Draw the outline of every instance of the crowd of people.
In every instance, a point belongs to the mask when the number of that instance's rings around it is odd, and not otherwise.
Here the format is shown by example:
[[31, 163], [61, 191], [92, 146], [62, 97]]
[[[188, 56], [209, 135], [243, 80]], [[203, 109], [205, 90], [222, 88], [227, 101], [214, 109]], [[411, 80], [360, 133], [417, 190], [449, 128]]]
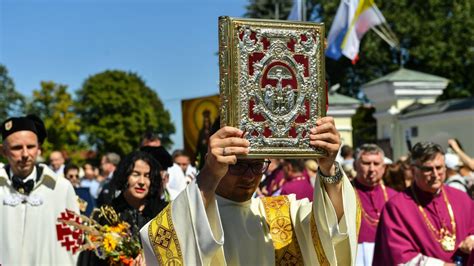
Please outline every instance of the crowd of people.
[[144, 253], [135, 259], [136, 264], [161, 265], [173, 262], [185, 264], [248, 265], [296, 264], [317, 265], [455, 265], [474, 265], [474, 160], [464, 152], [459, 142], [454, 139], [449, 140], [448, 152], [434, 142], [420, 142], [413, 146], [410, 153], [394, 161], [387, 158], [383, 150], [375, 144], [365, 144], [354, 149], [342, 144], [332, 118], [319, 119], [310, 136], [311, 146], [325, 148], [329, 156], [310, 159], [281, 159], [253, 160], [237, 159], [248, 154], [249, 143], [237, 128], [214, 128], [208, 143], [209, 149], [200, 171], [193, 165], [192, 157], [183, 150], [175, 150], [171, 156], [161, 144], [159, 135], [146, 133], [138, 149], [122, 157], [112, 152], [102, 155], [99, 166], [90, 161], [80, 165], [71, 164], [62, 151], [52, 151], [46, 163], [38, 163], [42, 143], [47, 138], [44, 124], [35, 115], [10, 118], [1, 124], [2, 153], [8, 163], [0, 166], [0, 265], [64, 264], [69, 265], [104, 265], [108, 264], [91, 252], [71, 252], [75, 236], [64, 236], [56, 220], [70, 211], [90, 215], [95, 207], [111, 206], [123, 220], [130, 224], [133, 235], [141, 237]]

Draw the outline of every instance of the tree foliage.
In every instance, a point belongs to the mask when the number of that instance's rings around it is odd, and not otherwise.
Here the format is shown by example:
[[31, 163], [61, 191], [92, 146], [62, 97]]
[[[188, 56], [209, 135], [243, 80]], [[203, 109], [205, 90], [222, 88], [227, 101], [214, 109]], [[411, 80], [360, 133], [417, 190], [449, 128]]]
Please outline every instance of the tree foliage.
[[244, 15], [247, 17], [255, 18], [278, 19], [285, 20], [290, 12], [293, 0], [249, 0], [250, 3], [247, 7], [247, 13]]
[[371, 107], [360, 106], [356, 111], [356, 112], [352, 117], [352, 121], [353, 125], [358, 125], [353, 127], [353, 140], [354, 138], [353, 146], [358, 147], [365, 143], [376, 143], [377, 139], [376, 135], [377, 129], [376, 121], [373, 115], [375, 108]]
[[16, 116], [20, 115], [23, 110], [24, 106], [24, 97], [19, 93], [15, 89], [14, 81], [8, 74], [8, 70], [4, 65], [0, 64], [0, 123], [2, 122], [10, 116]]
[[[472, 16], [474, 7], [471, 1], [439, 0], [400, 0], [398, 1], [377, 1], [376, 3], [400, 41], [402, 48], [407, 49], [409, 57], [405, 64], [406, 68], [440, 76], [448, 78], [451, 82], [440, 99], [474, 96], [474, 90], [474, 28], [474, 20]], [[399, 68], [399, 53], [392, 49], [370, 30], [364, 37], [360, 46], [359, 61], [353, 66], [348, 59], [343, 58], [338, 61], [326, 59], [326, 68], [329, 82], [333, 84], [341, 83], [341, 93], [353, 96], [357, 95], [362, 84], [389, 73]], [[328, 33], [340, 1], [326, 0], [308, 0], [307, 5], [307, 18], [325, 22]], [[271, 18], [272, 0], [249, 0], [247, 16], [257, 18]], [[282, 5], [287, 5], [280, 10], [288, 12], [283, 17], [288, 15], [291, 2], [281, 1]], [[267, 11], [261, 10], [267, 7]]]
[[43, 119], [48, 135], [47, 141], [43, 144], [44, 155], [47, 157], [50, 152], [56, 150], [65, 151], [70, 155], [74, 157], [74, 153], [80, 149], [79, 138], [79, 134], [81, 130], [79, 117], [75, 113], [73, 100], [71, 96], [67, 91], [67, 86], [50, 81], [42, 81], [40, 90], [34, 90], [32, 100], [27, 107], [27, 112], [36, 114]]
[[82, 86], [77, 92], [77, 110], [81, 117], [82, 128], [90, 144], [95, 145], [99, 153], [114, 152], [124, 155], [138, 147], [142, 136], [147, 130], [163, 134], [162, 144], [168, 146], [172, 143], [168, 136], [176, 131], [170, 120], [170, 115], [155, 92], [145, 84], [141, 77], [134, 73], [115, 70], [109, 70], [92, 76], [85, 80]]

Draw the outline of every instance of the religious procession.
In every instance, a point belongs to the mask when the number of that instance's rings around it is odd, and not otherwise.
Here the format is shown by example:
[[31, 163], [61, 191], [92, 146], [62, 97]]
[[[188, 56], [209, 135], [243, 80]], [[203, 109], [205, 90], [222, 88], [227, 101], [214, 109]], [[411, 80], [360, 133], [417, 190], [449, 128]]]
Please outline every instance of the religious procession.
[[474, 74], [474, 20], [470, 3], [454, 1], [420, 1], [389, 3], [366, 0], [323, 1], [303, 0], [257, 0], [158, 2], [124, 0], [116, 3], [82, 1], [45, 3], [41, 5], [32, 0], [4, 2], [3, 33], [10, 38], [0, 39], [0, 265], [375, 265], [474, 265]]

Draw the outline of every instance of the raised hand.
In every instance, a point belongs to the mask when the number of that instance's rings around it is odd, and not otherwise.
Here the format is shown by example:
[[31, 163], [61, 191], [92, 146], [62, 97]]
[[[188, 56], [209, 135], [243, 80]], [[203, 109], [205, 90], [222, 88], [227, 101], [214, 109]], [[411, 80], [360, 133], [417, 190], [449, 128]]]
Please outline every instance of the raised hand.
[[235, 164], [237, 161], [237, 155], [248, 155], [250, 143], [247, 139], [242, 138], [244, 132], [238, 128], [230, 127], [223, 127], [210, 137], [209, 142], [208, 152], [206, 156], [205, 164], [198, 177], [197, 178], [197, 182], [202, 194], [205, 206], [214, 199], [216, 188], [222, 178], [227, 173], [229, 164]]
[[320, 168], [322, 173], [328, 176], [331, 176], [335, 174], [335, 169], [333, 166], [339, 149], [341, 144], [339, 132], [337, 131], [335, 126], [334, 119], [330, 116], [321, 118], [316, 121], [316, 127], [313, 127], [310, 132], [310, 144], [316, 147], [324, 149], [327, 153], [327, 157], [321, 157], [317, 158], [318, 164]]

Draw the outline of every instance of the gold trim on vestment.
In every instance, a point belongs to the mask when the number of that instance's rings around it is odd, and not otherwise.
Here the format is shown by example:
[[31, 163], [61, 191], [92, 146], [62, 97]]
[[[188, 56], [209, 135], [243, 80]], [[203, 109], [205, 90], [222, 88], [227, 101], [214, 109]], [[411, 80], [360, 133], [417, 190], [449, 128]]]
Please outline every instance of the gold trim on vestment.
[[311, 225], [310, 223], [311, 229], [311, 236], [313, 241], [313, 245], [320, 265], [325, 266], [330, 265], [329, 261], [326, 256], [322, 245], [317, 227], [314, 216], [314, 212], [311, 212]]
[[362, 208], [362, 205], [360, 200], [358, 196], [357, 196], [357, 192], [355, 188], [354, 189], [354, 193], [355, 191], [357, 198], [356, 196], [356, 209], [357, 207], [356, 214], [356, 239], [358, 239], [361, 225]]
[[172, 265], [176, 266], [180, 265], [184, 265], [184, 263], [181, 250], [177, 236], [172, 220], [171, 209], [171, 204], [169, 204], [150, 222], [148, 230], [148, 234], [149, 240], [153, 247], [153, 250], [158, 261], [160, 265]]
[[264, 206], [266, 214], [266, 220], [269, 226], [270, 232], [275, 250], [275, 265], [304, 265], [304, 263], [302, 255], [291, 220], [290, 211], [290, 203], [287, 196], [277, 196], [273, 197], [266, 197], [261, 199]]

